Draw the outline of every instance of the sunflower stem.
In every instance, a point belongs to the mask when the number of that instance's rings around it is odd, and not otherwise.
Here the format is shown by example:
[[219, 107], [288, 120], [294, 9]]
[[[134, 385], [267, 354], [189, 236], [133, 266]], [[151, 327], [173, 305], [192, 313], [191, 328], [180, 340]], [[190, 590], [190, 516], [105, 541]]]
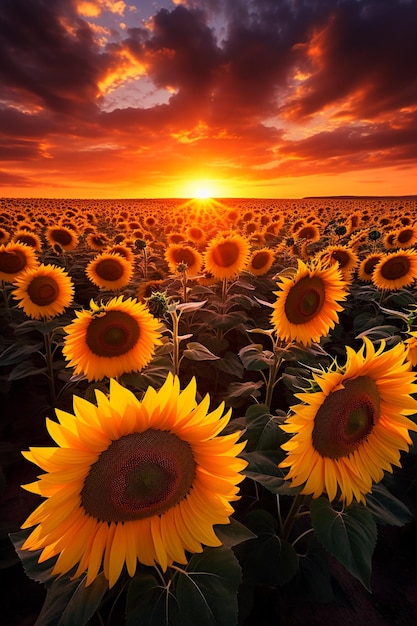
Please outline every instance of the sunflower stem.
[[10, 308], [9, 295], [7, 288], [7, 286], [6, 281], [2, 280], [1, 282], [3, 297], [5, 308], [8, 309]]
[[44, 334], [45, 354], [45, 359], [47, 367], [49, 385], [50, 397], [52, 407], [54, 407], [56, 403], [56, 398], [55, 383], [53, 365], [52, 335], [50, 331]]
[[180, 359], [179, 352], [180, 354], [179, 343], [179, 327], [180, 311], [178, 314], [176, 310], [171, 312], [172, 324], [173, 355], [172, 357], [174, 370], [175, 375], [179, 376], [180, 363]]
[[294, 498], [289, 511], [286, 517], [284, 522], [281, 527], [281, 537], [283, 540], [287, 540], [292, 528], [294, 523], [297, 518], [300, 509], [304, 499], [304, 496], [299, 492]]

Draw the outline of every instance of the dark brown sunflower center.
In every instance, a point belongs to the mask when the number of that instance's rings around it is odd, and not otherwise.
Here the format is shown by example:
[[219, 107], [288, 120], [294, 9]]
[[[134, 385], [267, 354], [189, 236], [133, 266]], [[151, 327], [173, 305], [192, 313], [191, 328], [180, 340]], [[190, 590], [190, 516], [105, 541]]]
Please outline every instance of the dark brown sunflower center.
[[403, 244], [407, 243], [412, 239], [414, 234], [414, 230], [411, 228], [407, 229], [403, 229], [398, 235], [397, 239], [399, 243]]
[[124, 270], [121, 262], [116, 259], [107, 258], [99, 261], [94, 269], [96, 273], [101, 279], [109, 281], [117, 281], [123, 276]]
[[213, 260], [217, 266], [226, 268], [232, 266], [238, 260], [239, 256], [239, 246], [235, 242], [231, 241], [227, 241], [222, 243], [217, 244], [213, 251]]
[[56, 242], [63, 246], [71, 244], [73, 240], [73, 237], [71, 233], [65, 229], [59, 229], [53, 229], [50, 233], [51, 238]]
[[384, 262], [381, 268], [381, 274], [385, 279], [390, 280], [395, 280], [402, 277], [406, 276], [410, 268], [410, 261], [408, 257], [398, 255]]
[[14, 240], [32, 247], [36, 247], [37, 243], [37, 241], [35, 237], [30, 234], [20, 234], [17, 238]]
[[0, 271], [6, 273], [14, 274], [23, 270], [27, 264], [27, 259], [24, 253], [18, 250], [14, 251], [7, 251], [0, 253]]
[[261, 269], [266, 266], [270, 258], [268, 252], [263, 251], [256, 254], [255, 254], [252, 260], [252, 265], [254, 269]]
[[173, 256], [174, 262], [178, 264], [181, 263], [185, 263], [189, 268], [193, 266], [196, 261], [196, 258], [192, 250], [185, 248], [173, 250]]
[[111, 357], [123, 355], [130, 351], [136, 344], [139, 338], [140, 332], [139, 326], [136, 320], [130, 315], [124, 311], [110, 310], [99, 316], [93, 317], [87, 329], [86, 336], [86, 342], [91, 351], [98, 356], [103, 357]]
[[336, 250], [332, 252], [332, 258], [337, 261], [342, 268], [346, 267], [349, 263], [351, 257], [349, 255], [346, 251], [340, 250]]
[[182, 500], [190, 490], [195, 476], [196, 463], [190, 445], [171, 432], [149, 429], [141, 433], [132, 433], [112, 442], [91, 467], [81, 493], [82, 505], [87, 513], [97, 519], [108, 522], [125, 522], [162, 514]]
[[364, 270], [367, 275], [371, 275], [377, 264], [380, 260], [380, 257], [371, 257], [365, 262], [364, 266]]
[[38, 276], [33, 278], [28, 287], [27, 292], [32, 302], [39, 306], [46, 306], [54, 302], [57, 298], [59, 294], [59, 287], [55, 279], [50, 276]]
[[326, 399], [317, 412], [314, 422], [312, 437], [313, 446], [321, 456], [335, 459], [346, 456], [353, 452], [369, 434], [379, 419], [380, 411], [380, 398], [375, 381], [367, 376], [363, 376], [344, 382], [344, 388], [331, 393]]
[[325, 298], [325, 288], [321, 279], [314, 276], [312, 277], [306, 276], [294, 284], [290, 289], [287, 296], [285, 304], [285, 313], [290, 323], [297, 324], [301, 324], [306, 323], [315, 317], [319, 313], [323, 306]]

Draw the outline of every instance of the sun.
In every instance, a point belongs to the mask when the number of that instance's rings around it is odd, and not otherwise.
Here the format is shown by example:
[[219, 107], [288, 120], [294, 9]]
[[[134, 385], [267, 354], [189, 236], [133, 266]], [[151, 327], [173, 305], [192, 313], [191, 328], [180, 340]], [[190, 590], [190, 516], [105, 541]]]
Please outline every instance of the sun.
[[206, 187], [198, 187], [195, 192], [194, 195], [195, 199], [204, 200], [210, 199], [211, 195], [210, 190]]

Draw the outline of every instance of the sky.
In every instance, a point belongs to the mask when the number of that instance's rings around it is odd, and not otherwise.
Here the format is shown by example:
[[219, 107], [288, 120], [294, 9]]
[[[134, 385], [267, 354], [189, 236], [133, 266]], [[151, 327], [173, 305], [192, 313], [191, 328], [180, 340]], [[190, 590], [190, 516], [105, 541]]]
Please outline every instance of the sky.
[[242, 197], [249, 198], [294, 198], [333, 195], [408, 195], [417, 194], [417, 0], [24, 0], [0, 0], [0, 197], [91, 198]]

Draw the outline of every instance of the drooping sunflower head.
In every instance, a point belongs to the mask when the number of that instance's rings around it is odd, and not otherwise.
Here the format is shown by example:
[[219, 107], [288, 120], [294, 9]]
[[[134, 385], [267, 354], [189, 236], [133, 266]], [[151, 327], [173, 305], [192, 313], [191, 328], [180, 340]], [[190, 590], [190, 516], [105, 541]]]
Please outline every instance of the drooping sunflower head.
[[301, 493], [312, 494], [315, 499], [326, 493], [330, 501], [338, 497], [348, 505], [354, 500], [365, 502], [365, 495], [372, 490], [372, 485], [382, 479], [385, 471], [391, 472], [394, 465], [400, 466], [400, 451], [408, 451], [411, 442], [409, 431], [417, 431], [417, 426], [409, 417], [417, 412], [417, 402], [413, 396], [417, 391], [416, 379], [407, 360], [407, 348], [402, 342], [387, 351], [383, 341], [377, 351], [369, 339], [365, 337], [363, 346], [357, 353], [347, 346], [347, 363], [342, 367], [334, 366], [326, 372], [313, 374], [314, 383], [313, 390], [295, 394], [300, 403], [291, 407], [291, 414], [282, 429], [293, 436], [282, 447], [287, 453], [287, 457], [279, 466], [289, 468], [287, 476], [293, 486], [302, 486]]
[[74, 415], [56, 409], [58, 422], [47, 419], [48, 430], [58, 447], [32, 448], [23, 455], [44, 470], [38, 481], [24, 487], [47, 499], [24, 521], [23, 528], [35, 526], [22, 548], [41, 551], [39, 562], [58, 556], [52, 573], [64, 574], [76, 567], [75, 578], [87, 571], [86, 586], [92, 583], [102, 568], [112, 588], [125, 566], [130, 577], [135, 574], [138, 561], [147, 566], [160, 565], [164, 571], [172, 563], [187, 563], [187, 553], [202, 552], [203, 545], [216, 546], [222, 545], [212, 528], [216, 524], [228, 524], [233, 513], [231, 502], [239, 499], [238, 488], [246, 462], [238, 457], [245, 444], [237, 443], [240, 433], [220, 435], [230, 419], [230, 410], [223, 416], [224, 404], [209, 413], [210, 397], [206, 397], [197, 405], [195, 379], [181, 392], [178, 378], [169, 374], [166, 381], [159, 391], [149, 388], [140, 402], [132, 392], [111, 379], [109, 396], [96, 390], [97, 406], [74, 395]]
[[17, 242], [10, 242], [4, 245], [0, 245], [0, 280], [7, 282], [14, 282], [24, 271], [38, 267], [39, 263], [33, 248], [25, 244]]
[[76, 311], [76, 318], [68, 325], [64, 329], [67, 334], [63, 349], [63, 354], [70, 367], [74, 367], [74, 374], [84, 374], [88, 380], [100, 380], [106, 377], [110, 378], [119, 376], [125, 373], [139, 371], [150, 362], [154, 354], [156, 346], [160, 344], [159, 322], [151, 314], [145, 305], [132, 298], [124, 300], [122, 295], [110, 300], [107, 304], [97, 305], [94, 301], [90, 301], [90, 310]]
[[411, 285], [417, 279], [417, 252], [410, 250], [399, 250], [395, 252], [388, 253], [382, 257], [375, 267], [372, 276], [372, 282], [378, 288], [384, 290], [394, 290]]
[[205, 251], [204, 256], [205, 270], [209, 272], [217, 279], [229, 279], [236, 275], [244, 269], [248, 260], [250, 249], [248, 240], [244, 237], [238, 234], [227, 234], [215, 237], [209, 242]]
[[313, 342], [317, 342], [333, 328], [338, 321], [338, 314], [343, 308], [339, 303], [347, 297], [347, 289], [336, 263], [323, 270], [319, 264], [313, 264], [309, 267], [299, 259], [297, 272], [293, 278], [283, 277], [278, 284], [280, 291], [274, 292], [277, 297], [275, 302], [271, 320], [277, 334], [282, 340], [295, 341], [308, 346]]
[[119, 254], [113, 253], [103, 252], [90, 261], [86, 268], [86, 274], [90, 281], [100, 288], [110, 290], [118, 290], [127, 286], [131, 279], [133, 274], [133, 264]]
[[165, 254], [165, 258], [172, 273], [176, 273], [178, 270], [178, 266], [182, 265], [186, 267], [186, 271], [189, 276], [195, 276], [200, 273], [202, 265], [202, 256], [197, 250], [190, 246], [182, 243], [175, 244], [170, 244], [167, 248]]
[[39, 264], [39, 266], [24, 272], [17, 278], [14, 284], [13, 296], [18, 302], [18, 306], [24, 310], [25, 314], [34, 319], [49, 319], [61, 314], [72, 302], [74, 291], [74, 286], [71, 279], [63, 269], [54, 265]]

